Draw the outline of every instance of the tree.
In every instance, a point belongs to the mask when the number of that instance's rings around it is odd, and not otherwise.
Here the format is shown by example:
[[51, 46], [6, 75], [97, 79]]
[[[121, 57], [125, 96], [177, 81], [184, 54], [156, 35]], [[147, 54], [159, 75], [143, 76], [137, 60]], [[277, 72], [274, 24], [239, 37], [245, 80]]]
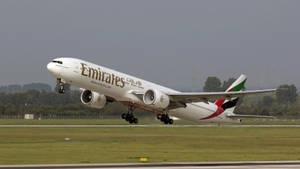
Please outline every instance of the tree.
[[3, 114], [5, 109], [3, 105], [0, 105], [0, 114]]
[[273, 97], [269, 96], [265, 96], [264, 95], [263, 100], [262, 102], [264, 107], [268, 107], [271, 106], [274, 100]]
[[23, 91], [33, 90], [37, 90], [40, 91], [44, 90], [48, 92], [52, 91], [52, 87], [50, 85], [42, 83], [32, 83], [28, 84], [25, 84], [22, 89], [23, 89]]
[[222, 91], [226, 91], [236, 80], [236, 78], [229, 78], [228, 80], [223, 82], [222, 89]]
[[296, 89], [295, 85], [288, 85], [287, 84], [279, 86], [279, 89], [277, 93], [276, 92], [277, 101], [280, 103], [295, 103], [297, 99], [297, 87]]
[[42, 83], [29, 83], [31, 84], [26, 84], [22, 86], [17, 84], [13, 85], [3, 86], [0, 87], [0, 92], [10, 93], [15, 92], [20, 92], [24, 91], [25, 92], [31, 90], [37, 90], [39, 91], [44, 90], [48, 92], [52, 91], [52, 89], [50, 85]]
[[17, 107], [16, 106], [12, 104], [7, 104], [9, 105], [6, 105], [4, 112], [6, 115], [16, 115], [17, 111]]
[[22, 86], [20, 85], [14, 84], [16, 85], [9, 85], [8, 88], [8, 92], [20, 92], [22, 90]]
[[219, 78], [217, 77], [208, 77], [203, 88], [203, 91], [206, 92], [215, 92], [222, 91], [221, 82]]
[[38, 100], [39, 100], [40, 92], [36, 90], [30, 90], [26, 92], [26, 98], [27, 104], [37, 104]]

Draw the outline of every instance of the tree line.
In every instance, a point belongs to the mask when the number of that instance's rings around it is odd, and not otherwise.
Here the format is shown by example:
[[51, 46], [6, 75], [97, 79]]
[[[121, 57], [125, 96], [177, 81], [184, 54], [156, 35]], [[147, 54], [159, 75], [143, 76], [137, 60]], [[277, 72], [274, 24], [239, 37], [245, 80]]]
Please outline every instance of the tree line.
[[[123, 113], [127, 111], [127, 107], [119, 103], [110, 103], [102, 109], [96, 109], [88, 107], [82, 104], [80, 98], [81, 92], [77, 90], [71, 90], [67, 91], [64, 95], [59, 94], [56, 92], [51, 92], [32, 90], [24, 92], [4, 93], [0, 93], [0, 117], [14, 117], [23, 118], [25, 114], [33, 114], [37, 117], [47, 118], [64, 117], [66, 118], [71, 117], [83, 117], [81, 118], [90, 117], [104, 117], [119, 116]], [[137, 116], [151, 116], [152, 114], [142, 110], [137, 110]]]
[[[0, 92], [0, 118], [12, 116], [24, 117], [24, 114], [35, 114], [36, 117], [44, 117], [48, 118], [59, 116], [63, 116], [65, 117], [72, 116], [89, 117], [118, 116], [127, 111], [127, 107], [119, 103], [110, 103], [105, 108], [100, 110], [98, 109], [90, 108], [82, 104], [80, 98], [81, 92], [77, 90], [71, 90], [70, 86], [66, 86], [66, 94], [62, 95], [50, 90], [39, 90], [40, 88], [34, 90], [7, 92]], [[295, 85], [286, 85], [280, 85], [281, 90], [274, 94], [267, 94], [241, 97], [235, 112], [241, 114], [266, 115], [270, 115], [282, 117], [299, 117], [300, 113], [300, 103]], [[208, 77], [203, 88], [203, 91], [208, 92], [224, 91], [237, 79], [230, 78], [222, 82], [218, 77]], [[138, 116], [149, 116], [153, 117], [152, 113], [137, 109], [134, 113]]]
[[44, 90], [48, 92], [51, 92], [52, 91], [52, 87], [50, 85], [42, 83], [32, 83], [23, 85], [16, 84], [5, 86], [1, 86], [0, 88], [0, 92], [8, 93], [17, 92], [24, 92], [30, 90], [36, 90], [40, 91]]

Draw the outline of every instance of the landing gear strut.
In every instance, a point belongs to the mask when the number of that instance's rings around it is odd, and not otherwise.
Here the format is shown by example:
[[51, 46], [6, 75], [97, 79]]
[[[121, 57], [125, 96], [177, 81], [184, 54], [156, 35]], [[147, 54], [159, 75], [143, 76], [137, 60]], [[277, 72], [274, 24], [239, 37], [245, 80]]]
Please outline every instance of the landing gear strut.
[[137, 124], [138, 123], [138, 119], [136, 117], [135, 118], [133, 114], [134, 108], [135, 107], [129, 106], [128, 109], [128, 113], [123, 113], [121, 117], [123, 118], [121, 119], [124, 119], [131, 124]]
[[174, 123], [173, 119], [170, 118], [167, 113], [163, 114], [159, 114], [157, 115], [157, 119], [164, 123], [165, 124], [173, 124]]
[[65, 86], [61, 79], [57, 79], [57, 84], [59, 85], [58, 92], [58, 93], [63, 94], [65, 93]]

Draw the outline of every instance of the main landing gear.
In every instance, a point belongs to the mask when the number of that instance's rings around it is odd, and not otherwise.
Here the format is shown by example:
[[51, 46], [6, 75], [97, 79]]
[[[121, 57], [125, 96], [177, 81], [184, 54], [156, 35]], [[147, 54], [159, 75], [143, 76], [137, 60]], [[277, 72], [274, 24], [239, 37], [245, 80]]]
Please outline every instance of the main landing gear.
[[164, 123], [165, 124], [173, 124], [174, 123], [173, 119], [170, 118], [167, 113], [163, 114], [159, 114], [157, 115], [157, 119]]
[[63, 81], [62, 83], [62, 79], [58, 78], [60, 79], [57, 79], [57, 84], [59, 85], [58, 92], [58, 93], [63, 94], [65, 93], [65, 85]]
[[121, 119], [124, 119], [131, 124], [137, 124], [138, 123], [138, 119], [136, 117], [135, 118], [133, 114], [134, 108], [135, 107], [129, 106], [128, 109], [128, 113], [123, 113], [121, 117], [123, 118]]

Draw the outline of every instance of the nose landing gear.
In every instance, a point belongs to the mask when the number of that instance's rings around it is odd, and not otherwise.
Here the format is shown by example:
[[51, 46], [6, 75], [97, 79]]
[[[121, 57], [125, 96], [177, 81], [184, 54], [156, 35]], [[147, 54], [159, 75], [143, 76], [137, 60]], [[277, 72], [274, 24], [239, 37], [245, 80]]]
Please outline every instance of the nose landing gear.
[[121, 117], [123, 118], [121, 119], [124, 119], [131, 124], [137, 124], [138, 122], [138, 120], [135, 116], [134, 118], [133, 112], [135, 108], [131, 106], [129, 106], [128, 111], [128, 113], [123, 113]]
[[65, 93], [65, 85], [63, 81], [62, 83], [62, 79], [57, 79], [58, 91], [58, 93], [63, 94]]
[[165, 124], [173, 124], [174, 123], [173, 119], [170, 118], [167, 113], [165, 114], [159, 114], [157, 115], [157, 119], [164, 123]]

